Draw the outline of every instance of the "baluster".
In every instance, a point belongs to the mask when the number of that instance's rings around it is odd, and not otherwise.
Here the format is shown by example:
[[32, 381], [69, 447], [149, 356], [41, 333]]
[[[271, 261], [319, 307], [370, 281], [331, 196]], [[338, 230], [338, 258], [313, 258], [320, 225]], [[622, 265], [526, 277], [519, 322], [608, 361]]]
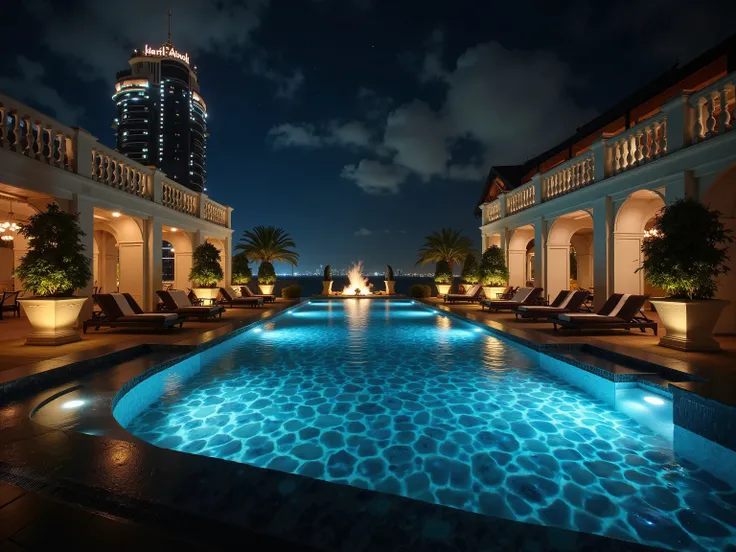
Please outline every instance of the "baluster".
[[719, 92], [720, 111], [718, 125], [719, 133], [721, 134], [725, 132], [730, 126], [732, 120], [731, 115], [728, 110], [727, 95], [726, 87], [724, 86]]
[[661, 133], [662, 155], [665, 155], [667, 152], [667, 123], [666, 119], [664, 119], [661, 124]]
[[21, 147], [21, 118], [17, 111], [13, 113], [13, 117], [14, 123], [13, 130], [12, 151], [18, 152]]
[[68, 136], [64, 136], [64, 156], [63, 161], [65, 170], [74, 170], [75, 159], [76, 153], [74, 149], [74, 144], [72, 138]]
[[621, 158], [622, 154], [621, 150], [621, 146], [619, 142], [616, 142], [613, 147], [614, 147], [614, 174], [619, 172], [621, 168]]
[[652, 147], [651, 152], [652, 158], [656, 159], [660, 156], [661, 150], [660, 144], [661, 134], [661, 123], [655, 122], [652, 126]]
[[645, 162], [649, 160], [651, 155], [651, 149], [649, 144], [651, 131], [652, 126], [648, 125], [643, 130], [642, 157], [643, 161]]
[[707, 100], [701, 98], [696, 101], [695, 112], [695, 127], [694, 131], [695, 135], [694, 137], [696, 142], [704, 139], [706, 130], [704, 111], [705, 105]]
[[708, 113], [706, 138], [709, 138], [716, 134], [718, 130], [717, 127], [717, 121], [715, 116], [716, 108], [716, 98], [715, 94], [711, 93], [709, 98], [707, 98], [706, 103]]

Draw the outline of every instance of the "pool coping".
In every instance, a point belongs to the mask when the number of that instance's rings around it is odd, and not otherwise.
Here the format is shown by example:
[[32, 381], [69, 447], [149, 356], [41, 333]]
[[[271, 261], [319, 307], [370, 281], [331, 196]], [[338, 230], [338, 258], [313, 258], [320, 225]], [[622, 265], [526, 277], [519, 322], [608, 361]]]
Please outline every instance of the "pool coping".
[[[9, 478], [56, 492], [65, 489], [83, 489], [111, 511], [129, 516], [137, 510], [165, 518], [182, 509], [205, 525], [216, 514], [219, 521], [235, 525], [249, 531], [327, 550], [397, 550], [401, 549], [436, 550], [437, 546], [462, 543], [461, 548], [476, 549], [489, 548], [515, 550], [531, 549], [560, 550], [574, 548], [581, 550], [652, 550], [648, 546], [596, 535], [482, 515], [401, 497], [223, 460], [159, 448], [134, 438], [122, 440], [44, 428], [31, 428], [31, 437], [10, 442], [0, 449], [0, 480]], [[110, 402], [109, 417], [118, 400], [141, 381], [171, 366], [268, 321], [275, 319], [307, 303], [302, 301], [283, 310], [196, 344], [168, 345], [155, 348], [177, 355], [143, 371], [119, 387]], [[12, 394], [33, 395], [29, 400], [37, 405], [40, 398], [51, 393], [34, 389], [36, 384], [94, 373], [108, 356], [40, 375], [28, 385], [15, 385]], [[82, 470], [78, 464], [83, 459], [106, 470]], [[518, 336], [509, 337], [503, 332], [492, 332], [516, 342]], [[128, 458], [132, 458], [137, 469], [131, 474]], [[165, 478], [151, 477], [156, 471], [165, 473]], [[27, 418], [20, 423], [39, 425]]]

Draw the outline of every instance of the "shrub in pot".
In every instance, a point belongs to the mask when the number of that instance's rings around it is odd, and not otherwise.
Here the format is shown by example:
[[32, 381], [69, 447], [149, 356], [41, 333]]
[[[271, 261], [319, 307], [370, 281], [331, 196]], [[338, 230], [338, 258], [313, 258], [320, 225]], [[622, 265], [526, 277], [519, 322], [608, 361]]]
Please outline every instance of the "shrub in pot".
[[195, 248], [192, 259], [192, 268], [189, 275], [189, 279], [193, 285], [193, 291], [198, 298], [212, 302], [216, 300], [219, 293], [218, 283], [223, 279], [224, 275], [220, 262], [220, 252], [213, 244], [206, 242]]
[[438, 261], [436, 265], [434, 277], [434, 281], [438, 291], [438, 296], [443, 296], [449, 293], [452, 283], [453, 278], [451, 269], [448, 262], [444, 261]]
[[642, 252], [646, 258], [639, 270], [644, 270], [647, 281], [654, 286], [666, 290], [668, 297], [652, 300], [667, 334], [660, 339], [659, 345], [689, 351], [707, 351], [718, 350], [721, 346], [712, 338], [713, 329], [728, 301], [714, 299], [717, 288], [717, 277], [729, 273], [728, 256], [725, 247], [718, 247], [733, 241], [730, 233], [719, 219], [720, 213], [691, 198], [683, 198], [663, 208], [643, 241]]
[[410, 293], [411, 297], [418, 298], [427, 298], [431, 296], [432, 291], [430, 286], [422, 284], [413, 284], [410, 289]]
[[26, 343], [38, 345], [58, 345], [80, 340], [79, 332], [73, 328], [87, 297], [73, 297], [75, 290], [85, 287], [92, 276], [90, 259], [83, 254], [85, 247], [81, 239], [85, 234], [81, 229], [78, 221], [79, 215], [65, 212], [56, 204], [49, 204], [46, 211], [32, 215], [26, 224], [21, 225], [20, 233], [28, 240], [29, 250], [15, 271], [15, 276], [24, 282], [25, 289], [33, 296], [19, 300], [33, 328], [32, 332], [27, 338]]
[[300, 299], [302, 292], [302, 286], [294, 284], [294, 285], [287, 286], [282, 289], [282, 297], [288, 299]]
[[262, 294], [268, 295], [273, 294], [273, 291], [276, 279], [275, 269], [271, 263], [267, 261], [262, 261], [258, 270], [258, 283]]
[[509, 273], [503, 251], [497, 245], [492, 245], [482, 254], [480, 263], [478, 269], [479, 280], [483, 287], [483, 292], [487, 299], [496, 299], [498, 294], [504, 291], [508, 281]]
[[472, 286], [478, 283], [480, 279], [478, 262], [475, 254], [471, 253], [466, 256], [461, 273], [461, 278], [466, 286]]
[[331, 265], [328, 264], [324, 270], [322, 295], [329, 295], [332, 293], [332, 289], [333, 281], [331, 273]]
[[395, 295], [395, 282], [393, 270], [391, 266], [387, 264], [386, 266], [384, 283], [385, 285], [385, 291], [386, 295]]
[[241, 286], [246, 285], [251, 281], [253, 277], [251, 269], [249, 265], [249, 261], [244, 253], [240, 253], [233, 256], [232, 261], [232, 275], [231, 279], [233, 286]]

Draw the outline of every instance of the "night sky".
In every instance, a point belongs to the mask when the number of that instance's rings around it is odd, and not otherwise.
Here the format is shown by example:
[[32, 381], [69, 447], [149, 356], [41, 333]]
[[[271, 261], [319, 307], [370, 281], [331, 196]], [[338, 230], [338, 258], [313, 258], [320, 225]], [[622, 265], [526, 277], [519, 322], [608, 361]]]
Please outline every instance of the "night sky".
[[301, 259], [298, 271], [311, 271], [322, 263], [344, 268], [351, 260], [363, 259], [368, 270], [381, 270], [386, 262], [405, 271], [414, 270], [415, 255], [425, 235], [446, 225], [463, 229], [480, 249], [479, 222], [472, 214], [490, 165], [519, 163], [553, 145], [598, 113], [679, 61], [686, 61], [736, 30], [736, 4], [707, 0], [694, 3], [657, 1], [576, 2], [554, 11], [550, 2], [367, 0], [258, 0], [234, 2], [131, 0], [111, 3], [94, 0], [55, 2], [24, 0], [5, 12], [3, 50], [0, 60], [0, 90], [69, 124], [84, 127], [110, 147], [114, 145], [112, 96], [116, 72], [125, 68], [132, 49], [166, 42], [167, 9], [173, 9], [173, 44], [198, 66], [201, 90], [208, 107], [208, 193], [216, 200], [234, 207], [235, 242], [244, 229], [260, 224], [281, 226], [295, 238]]

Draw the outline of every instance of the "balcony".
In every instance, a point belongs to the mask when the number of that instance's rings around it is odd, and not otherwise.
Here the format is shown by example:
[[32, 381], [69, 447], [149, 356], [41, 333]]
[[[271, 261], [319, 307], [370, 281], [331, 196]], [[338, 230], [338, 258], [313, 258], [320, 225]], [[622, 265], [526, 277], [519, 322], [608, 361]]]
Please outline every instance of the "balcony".
[[544, 173], [535, 175], [530, 181], [504, 194], [500, 198], [482, 205], [482, 225], [493, 223], [545, 202], [552, 201], [581, 189], [657, 161], [674, 152], [715, 138], [733, 130], [736, 116], [736, 73], [732, 73], [707, 87], [692, 94], [673, 98], [645, 120], [616, 135], [604, 135], [584, 151]]

